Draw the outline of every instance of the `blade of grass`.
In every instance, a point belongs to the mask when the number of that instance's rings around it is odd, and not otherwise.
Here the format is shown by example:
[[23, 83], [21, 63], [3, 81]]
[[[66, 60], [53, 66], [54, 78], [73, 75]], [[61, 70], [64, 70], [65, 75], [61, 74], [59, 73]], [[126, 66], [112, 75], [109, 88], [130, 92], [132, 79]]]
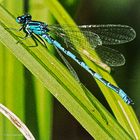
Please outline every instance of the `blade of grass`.
[[[23, 86], [24, 88], [23, 71], [23, 66], [17, 60], [9, 51], [5, 46], [1, 46], [0, 49], [0, 51], [3, 50], [3, 55], [2, 53], [3, 58], [3, 62], [1, 64], [1, 68], [2, 68], [4, 72], [2, 73], [3, 75], [4, 76], [0, 79], [3, 84], [3, 90], [0, 94], [3, 94], [3, 99], [1, 102], [5, 104], [7, 106], [11, 108], [15, 112], [24, 120], [24, 91]], [[4, 137], [8, 135], [12, 137], [17, 134], [18, 135], [19, 133], [10, 123], [9, 121], [5, 121], [5, 119], [3, 119], [3, 126], [1, 129], [3, 132], [4, 139], [8, 139], [10, 137]], [[3, 1], [3, 5], [6, 7], [13, 13], [16, 11], [19, 13], [21, 13], [22, 6], [22, 2], [19, 2], [18, 5], [18, 10], [16, 10], [15, 11], [15, 6], [17, 2], [16, 0], [11, 1], [9, 0], [5, 1]], [[22, 135], [21, 137], [18, 137], [18, 140], [22, 139]], [[20, 7], [21, 5], [21, 9]]]
[[22, 121], [12, 112], [6, 107], [4, 105], [0, 104], [0, 111], [4, 116], [8, 118], [13, 125], [22, 133], [27, 140], [35, 140], [34, 136], [32, 134]]
[[[136, 118], [135, 114], [130, 106], [123, 102], [121, 98], [115, 93], [109, 89], [101, 83], [100, 82], [96, 80], [96, 81], [104, 95], [110, 106], [114, 114], [119, 122], [123, 127], [137, 138], [140, 137], [140, 129], [138, 120]], [[60, 24], [65, 24], [72, 25], [76, 27], [76, 25], [74, 22], [66, 12], [62, 6], [61, 6], [57, 0], [53, 0], [51, 1], [46, 1], [46, 5], [47, 5], [49, 9]], [[89, 66], [104, 77], [113, 84], [116, 85], [116, 83], [111, 76], [111, 75], [101, 69], [95, 65], [90, 61], [88, 60], [84, 57], [82, 57]], [[90, 46], [84, 49], [79, 47], [80, 46], [75, 46], [77, 50], [78, 50], [81, 55], [83, 51], [84, 52], [88, 52], [89, 55], [89, 52], [93, 52], [93, 50], [91, 50]], [[91, 53], [91, 57], [93, 57], [94, 58], [96, 54], [95, 53]]]
[[[5, 52], [4, 49], [5, 49], [3, 44], [0, 42], [0, 66], [1, 64], [0, 73], [0, 95], [1, 99], [0, 97], [0, 103], [4, 103], [5, 102], [4, 87], [4, 82], [3, 81], [5, 77], [3, 76], [5, 76], [4, 71], [4, 67], [5, 65], [4, 60], [4, 56]], [[4, 126], [5, 127], [4, 123], [4, 119], [1, 115], [0, 117], [0, 131], [1, 135], [0, 133], [0, 139], [4, 139], [4, 135], [3, 135], [5, 132]]]
[[[53, 111], [52, 95], [50, 93], [42, 84], [38, 79], [34, 78], [35, 89], [36, 99], [38, 121], [39, 131], [39, 139], [51, 140], [52, 138], [52, 131]], [[35, 20], [40, 20], [44, 21], [44, 19], [46, 19], [52, 23], [53, 22], [52, 17], [48, 11], [49, 10], [45, 7], [43, 6], [45, 5], [44, 1], [32, 0], [30, 0], [30, 12], [33, 17], [37, 19]], [[53, 53], [53, 48], [51, 47], [50, 51]], [[38, 7], [40, 7], [42, 8], [38, 10]]]
[[[80, 84], [75, 80], [64, 66], [53, 56], [48, 52], [46, 48], [45, 48], [40, 45], [37, 47], [28, 47], [34, 42], [28, 39], [23, 42], [16, 44], [17, 40], [20, 40], [15, 36], [14, 32], [5, 30], [5, 27], [11, 27], [18, 28], [18, 26], [15, 22], [15, 21], [1, 6], [0, 8], [0, 14], [1, 18], [0, 25], [0, 32], [3, 32], [3, 34], [0, 34], [0, 39], [6, 47], [10, 49], [13, 54], [37, 77], [43, 84], [65, 107], [81, 124], [95, 139], [101, 139], [103, 138], [108, 140], [111, 139], [132, 139], [132, 138], [115, 120], [103, 106], [92, 96], [93, 99], [92, 104], [89, 100], [86, 95], [92, 95], [86, 89], [84, 93], [84, 91]], [[23, 36], [23, 34], [18, 32], [16, 32], [16, 36], [17, 35]], [[102, 113], [103, 113], [107, 121], [102, 117]], [[102, 112], [101, 114], [100, 110], [104, 110]]]

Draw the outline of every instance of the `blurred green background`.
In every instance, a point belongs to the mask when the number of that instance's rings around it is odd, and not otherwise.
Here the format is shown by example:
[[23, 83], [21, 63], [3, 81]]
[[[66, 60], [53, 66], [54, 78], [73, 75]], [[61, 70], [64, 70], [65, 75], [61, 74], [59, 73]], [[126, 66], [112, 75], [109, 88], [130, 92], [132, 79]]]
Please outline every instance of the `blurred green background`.
[[[40, 82], [37, 81], [26, 68], [23, 67], [9, 52], [1, 43], [0, 46], [0, 90], [0, 102], [7, 106], [25, 122], [33, 134], [37, 139], [60, 140], [72, 140], [89, 140], [93, 139], [80, 125], [60, 103], [50, 95], [50, 93], [44, 89]], [[139, 95], [140, 88], [139, 84], [140, 80], [140, 54], [139, 42], [140, 38], [140, 1], [138, 0], [94, 0], [59, 0], [59, 1], [73, 18], [77, 24], [121, 24], [126, 24], [131, 26], [136, 30], [137, 36], [135, 40], [127, 44], [122, 45], [113, 47], [123, 53], [126, 59], [126, 63], [123, 67], [112, 68], [112, 75], [120, 87], [133, 99], [134, 103], [133, 107], [139, 119], [140, 119], [140, 110], [139, 105], [140, 93]], [[24, 13], [32, 13], [33, 19], [45, 21], [50, 24], [52, 24], [56, 22], [49, 12], [43, 0], [38, 1], [36, 0], [3, 0], [2, 3], [7, 10], [12, 13], [15, 17]], [[94, 91], [95, 95], [106, 107], [111, 113], [111, 110], [107, 104], [102, 94], [99, 94], [100, 90], [91, 76], [90, 76], [75, 63], [71, 62], [72, 65], [76, 70], [80, 79], [84, 84], [91, 92]], [[23, 139], [19, 132], [7, 121], [4, 117], [0, 116], [0, 132], [5, 130], [2, 128], [5, 127], [7, 135], [8, 136], [4, 138], [8, 140], [13, 140], [12, 133], [17, 134], [15, 139]], [[54, 53], [52, 49], [50, 50]], [[2, 124], [6, 123], [6, 125]]]

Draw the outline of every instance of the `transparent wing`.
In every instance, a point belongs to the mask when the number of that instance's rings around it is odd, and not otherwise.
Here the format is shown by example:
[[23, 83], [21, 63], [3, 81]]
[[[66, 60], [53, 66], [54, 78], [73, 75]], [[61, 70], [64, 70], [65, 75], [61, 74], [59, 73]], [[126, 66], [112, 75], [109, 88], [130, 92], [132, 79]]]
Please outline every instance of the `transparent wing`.
[[86, 30], [86, 31], [88, 30], [97, 34], [98, 34], [102, 41], [102, 44], [107, 45], [114, 45], [126, 43], [131, 41], [136, 37], [136, 33], [134, 29], [131, 27], [126, 25], [122, 25], [109, 24], [105, 25], [83, 25], [78, 27], [82, 30]]
[[[111, 66], [116, 67], [114, 66], [118, 67], [116, 66], [121, 66], [125, 64], [125, 59], [123, 55], [123, 54], [120, 53], [120, 52], [108, 47], [102, 46], [96, 46], [98, 47], [94, 48], [97, 53], [103, 62], [108, 65]], [[71, 48], [73, 48], [73, 44], [64, 40], [63, 41], [66, 45], [67, 46]]]
[[112, 67], [117, 66], [121, 66], [125, 64], [125, 59], [123, 55], [123, 54], [120, 53], [120, 52], [108, 47], [102, 46], [97, 46], [95, 50], [96, 51], [103, 62], [110, 66], [114, 66]]
[[[80, 45], [78, 44], [83, 44], [84, 47], [85, 45], [86, 47], [88, 41], [89, 44], [90, 42], [90, 44], [94, 49], [97, 45], [101, 45], [102, 43], [102, 42], [99, 36], [95, 33], [88, 31], [81, 31], [81, 32], [76, 30], [76, 28], [72, 28], [70, 31], [70, 26], [68, 30], [68, 26], [65, 26], [61, 28], [58, 24], [57, 26], [51, 25], [53, 26], [49, 26], [48, 29], [49, 29], [51, 33], [53, 33], [57, 36], [61, 38], [67, 42], [72, 43], [70, 44]], [[84, 41], [85, 40], [83, 36], [83, 38], [81, 38], [81, 33], [84, 34], [85, 38], [86, 36], [87, 41]], [[72, 37], [70, 39], [67, 34], [70, 34], [68, 35]], [[78, 37], [80, 36], [80, 38]]]
[[[103, 45], [114, 45], [126, 43], [131, 41], [136, 37], [136, 33], [134, 29], [131, 27], [126, 25], [122, 25], [116, 24], [118, 25], [112, 24], [108, 24], [104, 25], [84, 25], [78, 26], [80, 30], [81, 30], [88, 39], [88, 40], [91, 44], [91, 46], [93, 41], [90, 40], [98, 40], [98, 37], [102, 40], [98, 42], [101, 46], [101, 41]], [[60, 33], [62, 33], [64, 38], [65, 36], [66, 38], [66, 31], [71, 32], [72, 35], [72, 32], [76, 31], [76, 28], [72, 26], [66, 25], [61, 26], [61, 27], [58, 25], [51, 25], [47, 27], [49, 28], [49, 29], [59, 34]], [[90, 35], [93, 34], [95, 35]]]
[[[125, 64], [125, 57], [118, 51], [108, 47], [102, 46], [97, 46], [95, 49], [95, 50], [101, 59], [102, 61], [103, 62], [108, 65], [114, 67], [121, 66]], [[70, 43], [64, 40], [64, 43], [67, 44], [65, 45], [70, 47], [73, 48], [73, 44]]]
[[[80, 29], [85, 36], [89, 42], [90, 44], [96, 51], [104, 63], [108, 64], [110, 66], [120, 66], [125, 64], [125, 59], [123, 55], [119, 52], [113, 49], [106, 47], [102, 46], [102, 44], [109, 45], [113, 45], [125, 43], [130, 41], [134, 39], [136, 35], [135, 31], [130, 27], [125, 25], [113, 25], [110, 24], [106, 25], [85, 25], [79, 26]], [[81, 42], [86, 48], [86, 42], [82, 42], [85, 40], [77, 37], [80, 32], [78, 32], [75, 27], [69, 26], [62, 26], [62, 28], [58, 25], [51, 25], [53, 26], [49, 26], [49, 30], [53, 32], [59, 37], [64, 40], [64, 43], [68, 46], [73, 48], [73, 42], [78, 44]], [[67, 37], [66, 32], [70, 34], [72, 39], [71, 41], [68, 36]], [[71, 29], [71, 31], [68, 30]]]

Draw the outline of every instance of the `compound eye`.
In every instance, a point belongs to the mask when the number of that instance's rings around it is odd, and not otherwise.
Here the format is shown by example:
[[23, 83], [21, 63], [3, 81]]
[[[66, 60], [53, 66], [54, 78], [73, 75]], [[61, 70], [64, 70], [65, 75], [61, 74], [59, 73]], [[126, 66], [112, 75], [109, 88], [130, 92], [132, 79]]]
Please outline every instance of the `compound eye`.
[[19, 20], [17, 21], [21, 21], [21, 17], [16, 18]]
[[17, 17], [16, 20], [16, 22], [22, 24], [24, 22], [23, 18], [19, 17]]
[[31, 20], [32, 16], [29, 14], [25, 17], [29, 20]]

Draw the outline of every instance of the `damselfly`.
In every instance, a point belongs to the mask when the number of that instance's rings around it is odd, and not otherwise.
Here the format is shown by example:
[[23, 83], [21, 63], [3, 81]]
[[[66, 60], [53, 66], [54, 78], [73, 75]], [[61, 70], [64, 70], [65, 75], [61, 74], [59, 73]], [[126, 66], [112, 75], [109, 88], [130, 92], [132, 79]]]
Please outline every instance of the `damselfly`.
[[115, 86], [106, 80], [101, 76], [97, 73], [92, 70], [86, 63], [78, 59], [78, 57], [68, 50], [63, 47], [62, 46], [58, 41], [51, 36], [52, 33], [58, 37], [62, 38], [65, 44], [71, 47], [75, 44], [79, 45], [79, 43], [82, 43], [86, 48], [86, 41], [84, 42], [83, 38], [78, 38], [78, 35], [82, 33], [93, 49], [95, 49], [103, 61], [110, 65], [114, 66], [116, 65], [120, 65], [124, 64], [125, 60], [122, 54], [117, 51], [113, 49], [102, 46], [103, 44], [108, 45], [113, 45], [125, 43], [130, 41], [134, 39], [136, 35], [135, 31], [130, 27], [125, 25], [115, 25], [111, 24], [105, 25], [87, 25], [79, 26], [77, 27], [81, 30], [79, 32], [76, 28], [64, 25], [66, 26], [61, 27], [57, 25], [48, 25], [43, 22], [37, 21], [33, 21], [31, 15], [27, 14], [26, 14], [16, 18], [17, 23], [21, 24], [22, 25], [20, 29], [21, 30], [23, 30], [26, 34], [25, 38], [29, 36], [36, 35], [41, 39], [42, 38], [50, 44], [52, 44], [56, 49], [61, 51], [75, 61], [95, 78], [97, 79], [109, 88], [118, 93], [123, 100], [128, 104], [134, 103], [132, 101], [123, 90], [118, 87]]

